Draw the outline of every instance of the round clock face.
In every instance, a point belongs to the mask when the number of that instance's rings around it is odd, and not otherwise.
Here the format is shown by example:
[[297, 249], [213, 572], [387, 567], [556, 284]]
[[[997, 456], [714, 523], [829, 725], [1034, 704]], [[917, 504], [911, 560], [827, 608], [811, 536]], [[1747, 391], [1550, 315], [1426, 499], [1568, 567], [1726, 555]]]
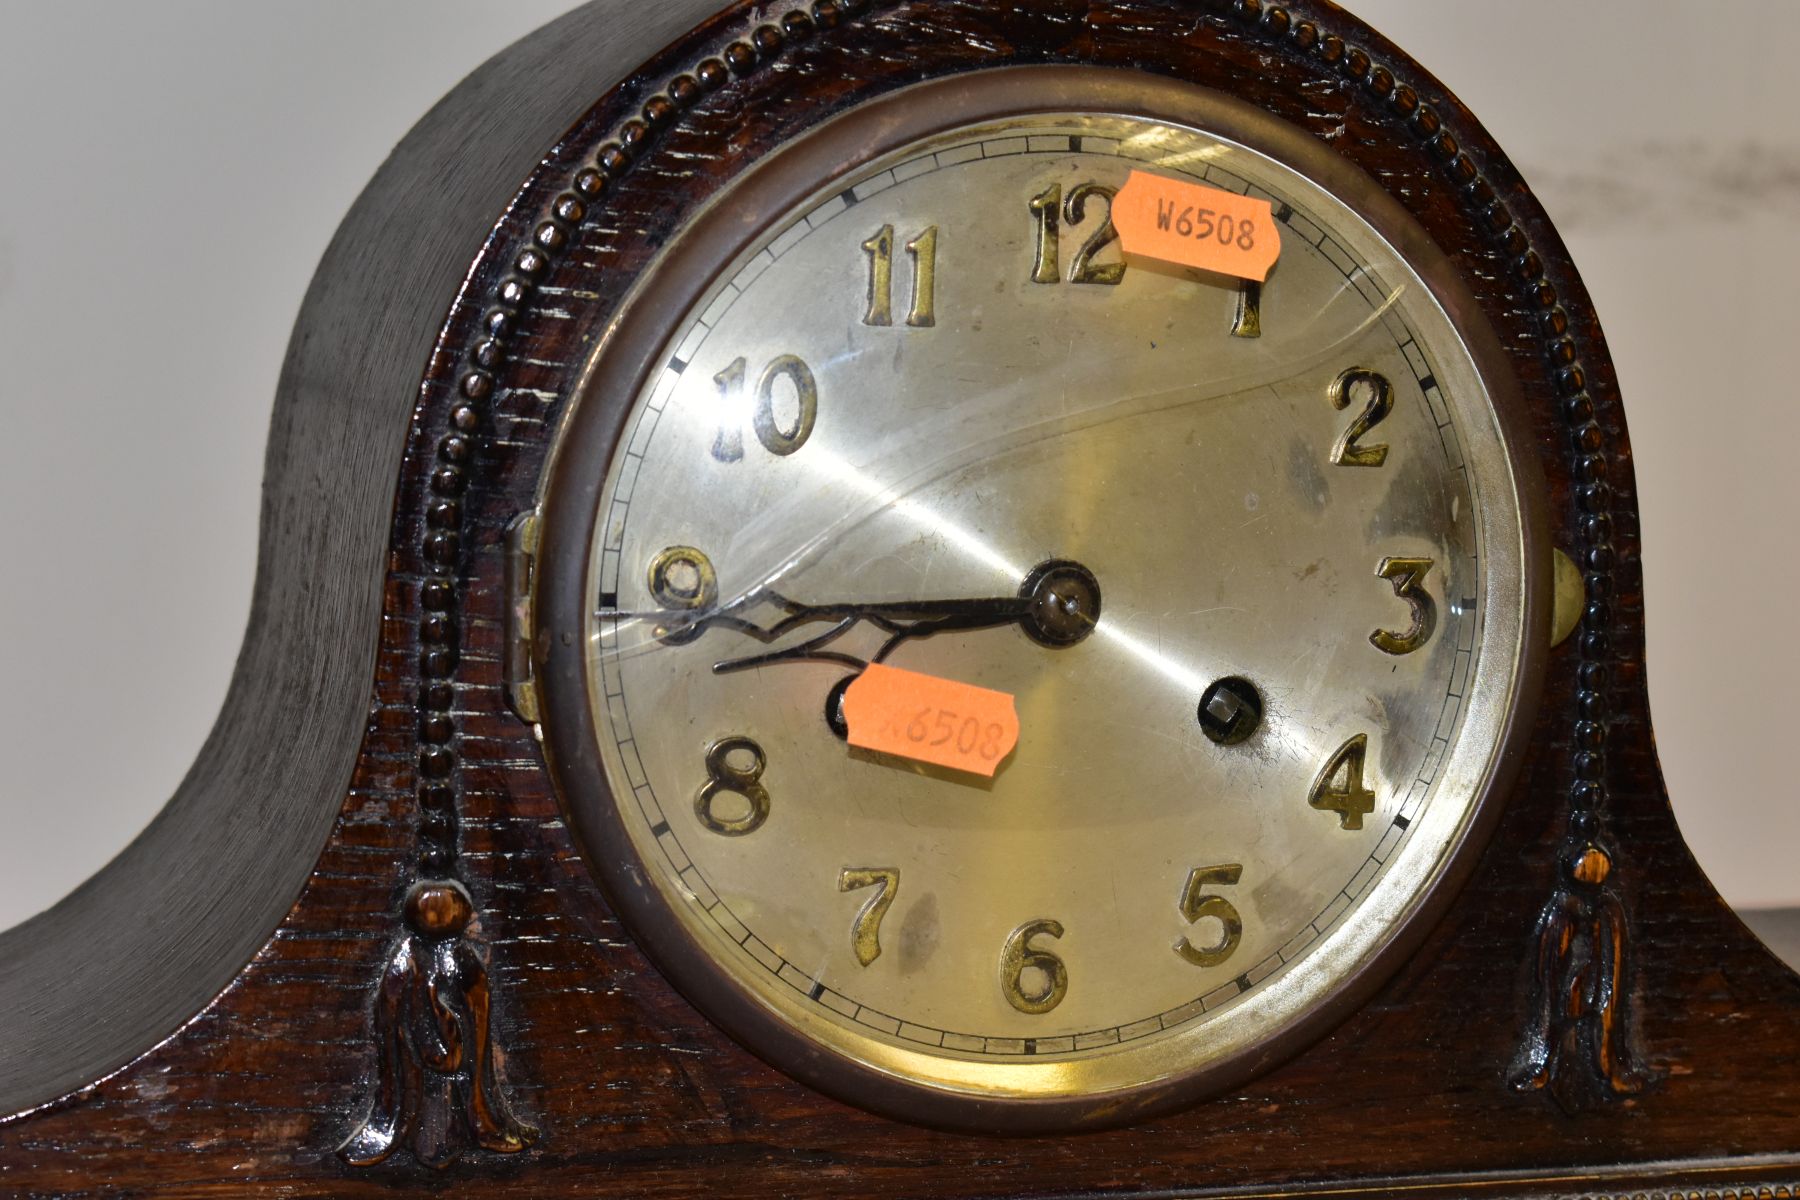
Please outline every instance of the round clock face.
[[[751, 170], [646, 274], [572, 421], [546, 504], [563, 540], [540, 592], [547, 627], [575, 634], [547, 681], [549, 749], [590, 858], [652, 955], [700, 1005], [771, 1059], [853, 1099], [941, 1123], [1022, 1128], [1119, 1116], [1237, 1078], [1339, 1012], [1417, 934], [1475, 842], [1482, 804], [1502, 776], [1511, 716], [1529, 692], [1537, 545], [1503, 417], [1506, 374], [1439, 257], [1385, 196], [1300, 136], [1211, 95], [1132, 83], [1134, 104], [1061, 86], [1026, 70], [876, 104]], [[1133, 170], [1265, 201], [1280, 256], [1262, 283], [1122, 255], [1109, 208]], [[922, 676], [874, 750], [843, 696], [875, 662]], [[939, 680], [999, 692], [972, 710]]]

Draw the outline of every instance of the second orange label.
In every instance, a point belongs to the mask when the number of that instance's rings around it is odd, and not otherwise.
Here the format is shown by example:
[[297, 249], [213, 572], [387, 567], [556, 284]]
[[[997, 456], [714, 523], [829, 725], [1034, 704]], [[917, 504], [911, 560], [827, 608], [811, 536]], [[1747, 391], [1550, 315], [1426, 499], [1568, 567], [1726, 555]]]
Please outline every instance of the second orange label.
[[990, 777], [1018, 742], [1019, 724], [1012, 694], [873, 663], [846, 690], [841, 704], [851, 745]]

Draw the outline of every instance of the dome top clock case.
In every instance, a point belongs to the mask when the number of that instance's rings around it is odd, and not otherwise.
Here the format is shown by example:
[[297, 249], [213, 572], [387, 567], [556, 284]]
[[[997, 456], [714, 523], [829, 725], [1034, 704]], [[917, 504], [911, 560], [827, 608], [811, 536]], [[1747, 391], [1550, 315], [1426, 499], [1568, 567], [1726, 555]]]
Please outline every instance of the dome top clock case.
[[231, 1189], [345, 1197], [462, 1183], [491, 1195], [626, 1194], [1354, 1194], [1792, 1193], [1800, 984], [1717, 900], [1675, 832], [1649, 738], [1630, 450], [1598, 323], [1555, 231], [1501, 152], [1441, 84], [1356, 19], [1325, 3], [818, 3], [582, 8], [494, 60], [420, 123], [346, 221], [302, 314], [277, 409], [257, 610], [222, 730], [165, 816], [85, 890], [0, 940], [0, 1175], [27, 1194]]

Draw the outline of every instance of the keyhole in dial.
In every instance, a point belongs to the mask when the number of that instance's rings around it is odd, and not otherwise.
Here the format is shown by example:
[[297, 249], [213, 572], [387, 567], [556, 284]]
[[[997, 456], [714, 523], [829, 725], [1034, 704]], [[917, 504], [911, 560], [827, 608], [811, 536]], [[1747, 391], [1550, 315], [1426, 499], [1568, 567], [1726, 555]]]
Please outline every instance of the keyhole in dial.
[[1259, 727], [1263, 712], [1262, 698], [1253, 684], [1240, 677], [1230, 676], [1217, 679], [1203, 693], [1198, 706], [1198, 721], [1205, 736], [1216, 744], [1233, 745], [1246, 740]]

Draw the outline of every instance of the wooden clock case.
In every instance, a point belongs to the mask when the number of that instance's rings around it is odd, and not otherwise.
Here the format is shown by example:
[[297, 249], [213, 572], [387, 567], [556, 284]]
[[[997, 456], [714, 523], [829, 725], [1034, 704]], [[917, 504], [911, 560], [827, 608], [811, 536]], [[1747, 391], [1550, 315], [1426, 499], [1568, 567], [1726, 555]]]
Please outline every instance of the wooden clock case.
[[[425, 117], [364, 192], [325, 255], [293, 336], [274, 413], [251, 624], [223, 715], [181, 790], [142, 837], [68, 899], [0, 940], [0, 1191], [24, 1196], [254, 1194], [369, 1196], [446, 1189], [535, 1197], [583, 1192], [966, 1196], [1044, 1194], [1794, 1195], [1800, 1188], [1800, 979], [1762, 947], [1714, 893], [1679, 838], [1656, 765], [1643, 676], [1643, 613], [1630, 448], [1604, 338], [1566, 250], [1514, 168], [1443, 85], [1362, 23], [1320, 0], [756, 3], [709, 16], [709, 0], [631, 7], [604, 1], [575, 11], [490, 61]], [[1582, 570], [1588, 600], [1576, 633], [1552, 653], [1530, 750], [1475, 873], [1410, 962], [1327, 1036], [1242, 1087], [1173, 1114], [1098, 1132], [1010, 1139], [947, 1133], [881, 1118], [813, 1092], [764, 1064], [700, 1016], [641, 955], [607, 908], [564, 825], [535, 738], [507, 702], [508, 524], [531, 504], [554, 424], [599, 330], [649, 256], [718, 188], [730, 153], [752, 156], [860, 101], [934, 76], [1029, 63], [1088, 63], [1146, 72], [1237, 94], [1327, 143], [1398, 199], [1461, 268], [1518, 372], [1548, 485], [1553, 540]]]

